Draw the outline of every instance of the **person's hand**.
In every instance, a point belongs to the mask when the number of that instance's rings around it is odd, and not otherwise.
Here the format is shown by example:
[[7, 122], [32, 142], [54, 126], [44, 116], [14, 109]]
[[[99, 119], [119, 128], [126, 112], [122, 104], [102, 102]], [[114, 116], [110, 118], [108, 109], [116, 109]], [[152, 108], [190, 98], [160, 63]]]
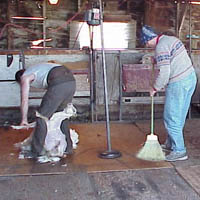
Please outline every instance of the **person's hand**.
[[10, 126], [14, 129], [24, 129], [35, 128], [36, 124], [36, 122], [29, 123], [23, 122], [21, 122], [20, 125], [17, 126], [15, 125]]
[[154, 66], [156, 63], [156, 61], [154, 56], [151, 56], [151, 62]]
[[27, 118], [22, 118], [21, 121], [20, 125], [23, 126], [24, 126], [28, 125], [28, 121]]
[[156, 89], [154, 88], [150, 88], [150, 92], [149, 90], [150, 94], [150, 96], [154, 96], [156, 92]]
[[29, 126], [29, 123], [26, 121], [21, 121], [20, 126], [23, 126], [27, 128], [28, 130]]

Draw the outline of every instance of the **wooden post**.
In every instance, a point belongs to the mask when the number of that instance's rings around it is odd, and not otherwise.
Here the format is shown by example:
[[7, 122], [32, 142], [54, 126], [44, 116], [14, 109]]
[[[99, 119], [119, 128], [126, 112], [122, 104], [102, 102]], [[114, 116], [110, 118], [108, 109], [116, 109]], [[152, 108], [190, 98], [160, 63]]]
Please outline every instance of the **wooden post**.
[[[8, 26], [7, 29], [7, 49], [12, 49], [14, 48], [13, 39], [13, 35], [12, 28]], [[12, 1], [7, 1], [7, 15], [8, 23], [11, 23], [11, 19], [12, 11], [13, 10], [12, 7], [12, 3], [13, 5]]]

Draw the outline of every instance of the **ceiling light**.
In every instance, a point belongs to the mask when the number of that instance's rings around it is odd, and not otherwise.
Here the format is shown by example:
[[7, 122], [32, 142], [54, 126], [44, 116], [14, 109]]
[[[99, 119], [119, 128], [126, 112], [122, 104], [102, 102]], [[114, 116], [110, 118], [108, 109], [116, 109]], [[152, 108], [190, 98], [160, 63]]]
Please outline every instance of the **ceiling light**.
[[200, 5], [200, 1], [191, 1], [191, 4], [195, 4], [198, 5], [196, 4]]
[[[32, 45], [36, 46], [37, 45], [42, 44], [40, 43], [44, 42], [44, 39], [38, 39], [40, 40], [31, 41]], [[45, 42], [52, 41], [52, 39], [46, 39]]]
[[10, 18], [14, 19], [18, 19], [31, 20], [44, 20], [44, 18], [42, 17], [28, 17], [18, 16], [14, 16]]
[[58, 0], [49, 0], [49, 3], [55, 5], [58, 3]]

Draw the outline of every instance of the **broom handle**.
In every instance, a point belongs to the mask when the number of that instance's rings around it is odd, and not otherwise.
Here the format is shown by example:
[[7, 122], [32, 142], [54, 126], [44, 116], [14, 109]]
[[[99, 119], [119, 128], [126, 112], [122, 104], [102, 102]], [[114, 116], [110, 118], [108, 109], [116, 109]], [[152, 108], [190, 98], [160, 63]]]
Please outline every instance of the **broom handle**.
[[151, 135], [155, 134], [154, 133], [154, 100], [152, 95], [151, 97]]
[[[151, 96], [151, 135], [155, 134], [154, 133], [154, 98], [155, 97]], [[152, 78], [151, 83], [153, 88], [154, 78], [154, 61], [152, 64]]]

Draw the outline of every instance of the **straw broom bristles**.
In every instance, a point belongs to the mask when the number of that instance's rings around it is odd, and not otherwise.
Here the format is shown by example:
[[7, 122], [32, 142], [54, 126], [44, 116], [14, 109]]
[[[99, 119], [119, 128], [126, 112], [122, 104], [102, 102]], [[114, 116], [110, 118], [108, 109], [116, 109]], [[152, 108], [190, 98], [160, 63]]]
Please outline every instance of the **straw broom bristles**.
[[137, 158], [150, 161], [161, 161], [165, 160], [165, 155], [158, 141], [158, 137], [156, 135], [152, 134], [151, 134], [147, 136], [147, 139], [143, 147], [138, 153], [136, 156]]

